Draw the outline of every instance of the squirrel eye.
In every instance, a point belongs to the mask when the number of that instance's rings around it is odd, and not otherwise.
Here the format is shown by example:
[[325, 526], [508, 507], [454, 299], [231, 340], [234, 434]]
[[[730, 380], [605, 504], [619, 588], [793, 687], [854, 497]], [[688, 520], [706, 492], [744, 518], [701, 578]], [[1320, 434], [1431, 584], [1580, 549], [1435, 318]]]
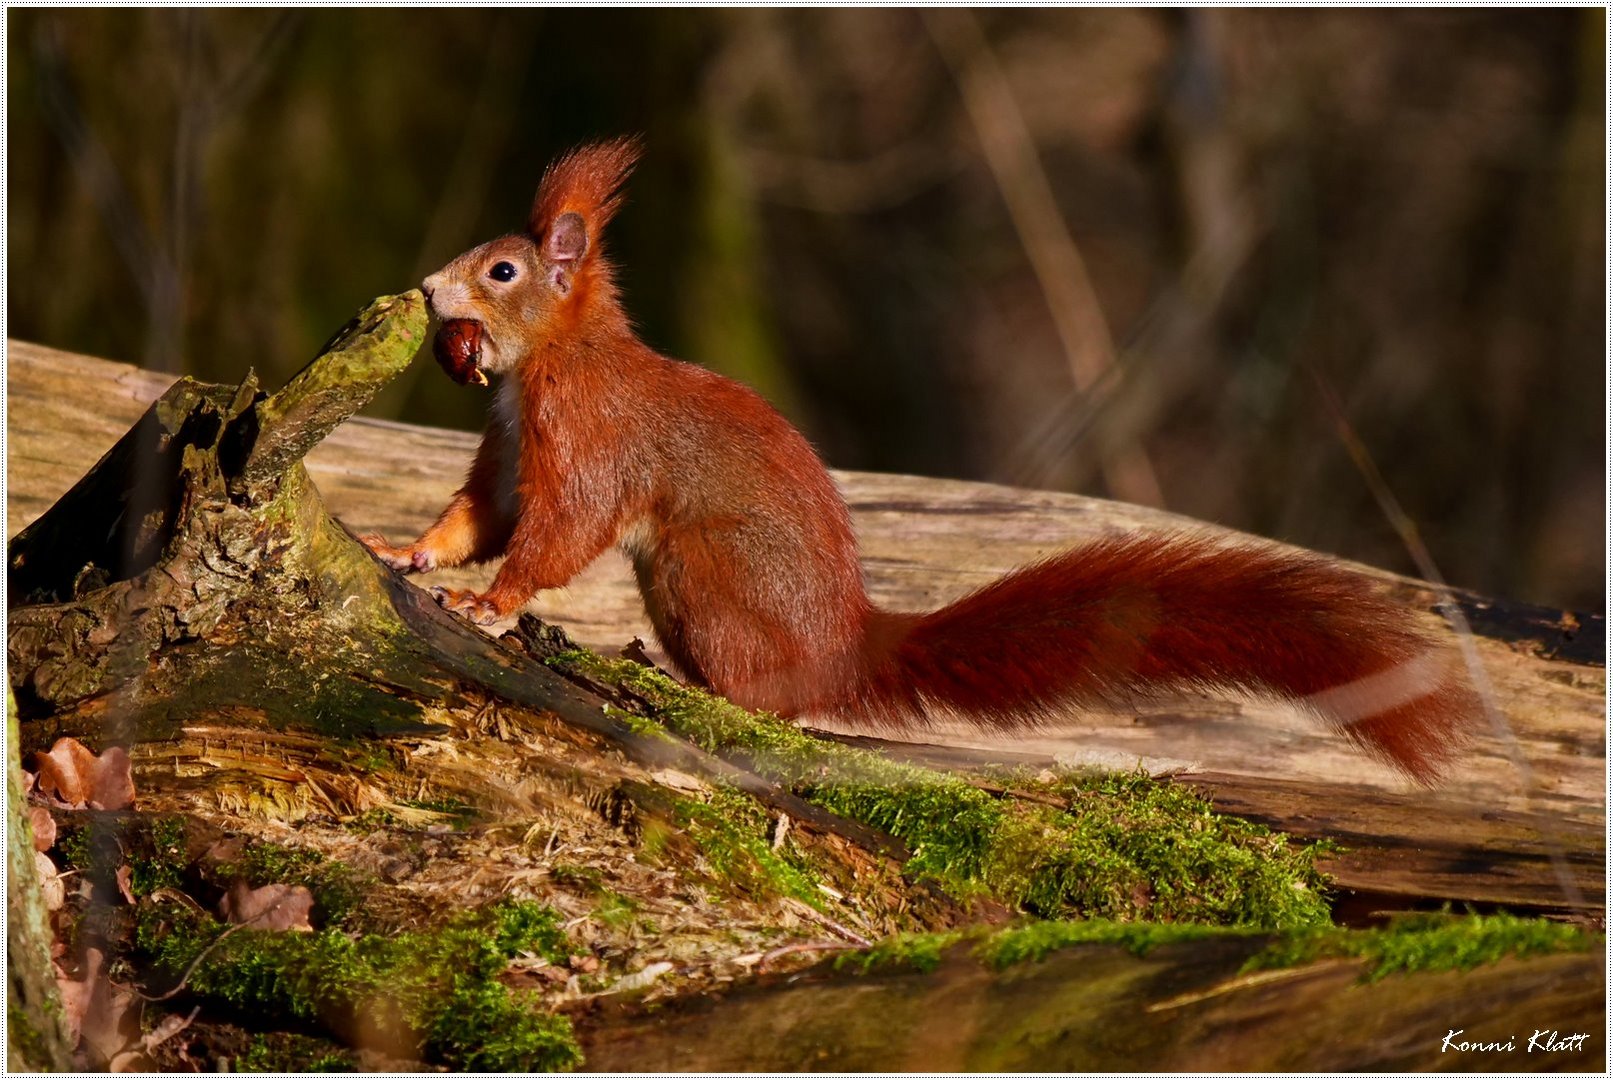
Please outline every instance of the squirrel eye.
[[511, 263], [507, 261], [500, 261], [492, 266], [488, 272], [488, 276], [494, 280], [501, 282], [510, 282], [517, 276], [517, 268]]

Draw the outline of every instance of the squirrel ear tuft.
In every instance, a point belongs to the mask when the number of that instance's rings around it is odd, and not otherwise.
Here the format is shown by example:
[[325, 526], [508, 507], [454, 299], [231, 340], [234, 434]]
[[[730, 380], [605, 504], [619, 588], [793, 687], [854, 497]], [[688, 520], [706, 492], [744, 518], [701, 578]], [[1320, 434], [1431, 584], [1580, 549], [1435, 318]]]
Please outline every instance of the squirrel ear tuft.
[[560, 224], [566, 216], [576, 219], [573, 228], [583, 243], [569, 258], [579, 259], [590, 246], [595, 246], [607, 223], [621, 205], [620, 188], [640, 156], [642, 142], [636, 137], [624, 137], [577, 147], [554, 162], [546, 170], [535, 198], [527, 226], [528, 233], [549, 251], [553, 234], [563, 231]]

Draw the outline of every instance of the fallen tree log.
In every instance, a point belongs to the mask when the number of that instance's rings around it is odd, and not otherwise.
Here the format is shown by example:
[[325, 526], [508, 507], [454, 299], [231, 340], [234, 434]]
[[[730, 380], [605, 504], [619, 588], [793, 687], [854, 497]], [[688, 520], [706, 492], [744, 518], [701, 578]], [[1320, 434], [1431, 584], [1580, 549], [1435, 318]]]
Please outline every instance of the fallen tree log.
[[[1309, 836], [1348, 835], [1351, 848], [1327, 864], [1342, 886], [1385, 906], [1442, 900], [1543, 910], [1598, 910], [1603, 902], [1605, 853], [1603, 618], [1598, 614], [1562, 612], [1463, 595], [1477, 637], [1471, 642], [1511, 731], [1507, 737], [1483, 733], [1451, 777], [1435, 791], [1417, 790], [1288, 709], [1266, 703], [1199, 699], [1121, 714], [1087, 713], [1007, 740], [958, 725], [916, 733], [917, 745], [867, 739], [841, 728], [843, 737], [946, 767], [971, 768], [992, 760], [1038, 767], [1058, 762], [1144, 768], [1195, 783], [1231, 810]], [[931, 608], [1013, 567], [1083, 539], [1120, 530], [1198, 525], [1169, 514], [1074, 496], [937, 480], [839, 472], [865, 554], [871, 592], [893, 608]], [[9, 384], [8, 511], [13, 531], [33, 520], [78, 478], [172, 381], [170, 377], [12, 341]], [[356, 418], [338, 428], [307, 455], [308, 471], [329, 507], [355, 531], [414, 536], [434, 517], [463, 476], [476, 440], [472, 435]], [[539, 595], [530, 610], [568, 627], [579, 641], [611, 651], [649, 632], [629, 566], [612, 551], [566, 590]], [[1454, 633], [1432, 610], [1436, 596], [1425, 584], [1359, 567], [1428, 611], [1427, 624], [1434, 633]], [[457, 588], [486, 588], [492, 568], [468, 568], [440, 573], [432, 579]]]
[[1352, 959], [1327, 960], [1295, 968], [1247, 971], [1243, 966], [1264, 947], [1260, 941], [1215, 939], [1163, 945], [1140, 957], [1117, 945], [1078, 945], [1049, 954], [1045, 959], [996, 967], [954, 947], [933, 971], [904, 966], [862, 974], [824, 968], [737, 991], [716, 1005], [695, 1001], [650, 1012], [605, 1004], [601, 1015], [580, 1021], [587, 1068], [602, 1071], [700, 1072], [813, 1070], [824, 1071], [1022, 1072], [1417, 1071], [1452, 1069], [1467, 1072], [1597, 1071], [1605, 1067], [1603, 1031], [1605, 980], [1599, 955], [1557, 956], [1525, 963], [1506, 961], [1479, 969], [1364, 979], [1371, 965]]
[[[705, 996], [777, 964], [790, 967], [901, 931], [930, 930], [1011, 914], [990, 897], [962, 903], [905, 872], [915, 847], [802, 796], [845, 779], [809, 764], [806, 783], [670, 735], [642, 698], [590, 677], [573, 678], [445, 613], [420, 590], [382, 568], [325, 509], [327, 497], [352, 527], [410, 533], [435, 511], [468, 457], [469, 438], [381, 423], [336, 424], [413, 354], [425, 328], [417, 293], [373, 306], [280, 393], [163, 382], [143, 373], [15, 344], [9, 402], [12, 525], [8, 672], [22, 694], [25, 746], [40, 749], [62, 734], [131, 745], [142, 814], [71, 821], [83, 835], [138, 833], [154, 815], [184, 815], [183, 855], [163, 871], [197, 896], [215, 896], [219, 845], [289, 841], [374, 875], [376, 883], [341, 932], [440, 925], [445, 912], [477, 910], [510, 895], [542, 895], [583, 953], [523, 967], [577, 1022], [598, 1064], [683, 1062], [669, 1067], [825, 1067], [810, 1038], [780, 1044], [741, 1062], [641, 1044], [641, 1058], [611, 1058], [612, 1032], [640, 1031], [640, 1017], [595, 1006], [669, 982], [652, 996], [725, 1011]], [[1277, 713], [1240, 703], [1191, 702], [1142, 716], [1083, 718], [1070, 730], [1113, 749], [1081, 760], [1168, 765], [1157, 744], [1195, 729], [1206, 758], [1234, 769], [1194, 780], [1280, 827], [1346, 833], [1365, 852], [1351, 887], [1392, 907], [1452, 899], [1510, 903], [1593, 919], [1599, 911], [1600, 841], [1569, 829], [1601, 812], [1580, 781], [1601, 749], [1586, 722], [1600, 670], [1565, 658], [1561, 640], [1553, 657], [1522, 657], [1507, 677], [1534, 695], [1556, 685], [1556, 713], [1523, 704], [1514, 716], [1526, 744], [1557, 738], [1536, 773], [1558, 779], [1550, 820], [1524, 820], [1525, 798], [1486, 819], [1468, 777], [1442, 796], [1445, 815], [1421, 813], [1421, 799]], [[854, 475], [845, 478], [884, 603], [924, 608], [985, 574], [944, 537], [977, 521], [1032, 545], [1065, 544], [1093, 531], [1160, 523], [1138, 511], [1044, 494]], [[1473, 989], [1438, 973], [1413, 975], [1331, 1014], [1346, 1032], [1315, 1057], [1217, 1056], [1216, 1062], [1303, 1062], [1413, 1061], [1381, 1051], [1382, 1031], [1350, 1020], [1427, 994], [1426, 1020]], [[1207, 962], [1185, 945], [1193, 978], [1165, 977], [1145, 959], [1116, 958], [1113, 977], [1145, 988], [1122, 1009], [1158, 1012], [1235, 977], [1228, 954]], [[973, 773], [989, 762], [1049, 764], [1069, 749], [1043, 735], [1013, 744], [876, 746]], [[585, 640], [619, 646], [639, 627], [636, 604], [605, 565], [567, 603], [603, 602], [577, 621]], [[983, 1057], [958, 1040], [907, 1067], [1011, 1067], [1047, 1039], [1085, 1038], [1058, 1017], [1005, 1029], [1011, 1049]], [[834, 992], [795, 1012], [831, 1045], [863, 1045], [845, 1001], [870, 991], [822, 972], [811, 981]], [[438, 1063], [527, 1068], [569, 1063], [567, 1055], [465, 1058], [428, 1041], [360, 1047], [378, 1068], [429, 1056]], [[1023, 977], [965, 976], [964, 1005], [981, 1023], [1023, 1009]], [[1485, 972], [1487, 1001], [1500, 1002], [1503, 982], [1540, 989], [1581, 970], [1562, 957], [1534, 957]], [[971, 777], [993, 800], [1035, 802], [1029, 836], [1071, 808], [1067, 794]], [[749, 795], [768, 810], [739, 829], [711, 812], [729, 790]], [[1083, 985], [1084, 953], [1044, 969], [1071, 994], [1106, 994], [1102, 980]], [[110, 868], [84, 866], [90, 895], [117, 906]], [[1094, 1053], [1045, 1060], [1125, 1065], [1137, 1059], [1106, 1043]], [[1562, 1014], [1577, 1023], [1601, 988], [1582, 982]], [[730, 999], [737, 1022], [772, 991], [763, 983]], [[1445, 845], [1433, 863], [1406, 863], [1433, 831]], [[348, 1036], [370, 1030], [345, 1013], [315, 1017]], [[163, 887], [136, 893], [138, 919], [163, 902]], [[1479, 777], [1505, 759], [1505, 747], [1482, 747]], [[1250, 757], [1250, 740], [1270, 737], [1287, 751]], [[227, 988], [229, 972], [201, 966], [203, 985]], [[1150, 905], [1153, 891], [1141, 883], [1118, 903]], [[1334, 815], [1321, 822], [1305, 799], [1326, 800]], [[1383, 586], [1415, 595], [1419, 585], [1385, 577]], [[944, 997], [958, 966], [929, 983]], [[811, 875], [768, 849], [811, 860]], [[969, 569], [947, 575], [936, 569], [948, 557]], [[1568, 852], [1569, 886], [1551, 863]], [[1287, 789], [1266, 774], [1292, 765]], [[105, 432], [98, 448], [71, 435]], [[878, 1059], [855, 1052], [840, 1067]], [[76, 394], [50, 392], [66, 377]]]

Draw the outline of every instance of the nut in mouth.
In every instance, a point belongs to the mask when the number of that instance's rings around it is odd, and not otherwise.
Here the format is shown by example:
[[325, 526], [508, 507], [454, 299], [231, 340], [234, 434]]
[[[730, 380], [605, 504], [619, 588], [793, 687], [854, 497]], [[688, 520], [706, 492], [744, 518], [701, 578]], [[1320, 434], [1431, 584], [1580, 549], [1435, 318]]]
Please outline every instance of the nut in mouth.
[[483, 328], [480, 322], [470, 319], [452, 319], [444, 322], [437, 332], [433, 345], [434, 355], [439, 364], [454, 381], [462, 385], [472, 384], [482, 386], [488, 385], [487, 375], [479, 366], [482, 348]]

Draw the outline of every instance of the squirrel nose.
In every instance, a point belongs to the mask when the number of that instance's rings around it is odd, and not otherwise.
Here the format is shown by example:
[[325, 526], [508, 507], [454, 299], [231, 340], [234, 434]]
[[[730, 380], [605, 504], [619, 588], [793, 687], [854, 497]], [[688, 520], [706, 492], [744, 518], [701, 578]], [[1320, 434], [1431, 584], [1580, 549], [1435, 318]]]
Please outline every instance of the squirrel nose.
[[425, 279], [422, 283], [421, 288], [426, 299], [429, 303], [437, 286], [440, 282], [440, 275], [434, 274]]

